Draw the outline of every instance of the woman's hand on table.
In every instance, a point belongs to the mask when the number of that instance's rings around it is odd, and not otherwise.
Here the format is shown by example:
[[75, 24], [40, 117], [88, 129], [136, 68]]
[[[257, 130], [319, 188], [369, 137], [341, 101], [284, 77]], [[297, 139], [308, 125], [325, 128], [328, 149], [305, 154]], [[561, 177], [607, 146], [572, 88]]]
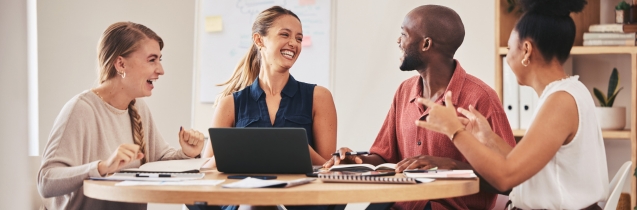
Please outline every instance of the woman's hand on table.
[[333, 166], [333, 165], [346, 164], [362, 164], [363, 160], [357, 155], [345, 155], [346, 152], [352, 152], [354, 151], [346, 147], [341, 147], [340, 149], [336, 151], [339, 155], [340, 156], [334, 155], [333, 155], [331, 159], [326, 162], [323, 166], [323, 168], [329, 168]]
[[98, 164], [98, 171], [101, 176], [118, 171], [121, 168], [125, 166], [134, 161], [144, 158], [144, 154], [140, 152], [140, 146], [133, 144], [121, 144], [112, 154], [106, 161], [100, 161]]
[[180, 129], [179, 136], [179, 142], [184, 153], [185, 154], [190, 157], [193, 158], [197, 157], [202, 151], [204, 144], [204, 136], [201, 132], [191, 129], [190, 130]]

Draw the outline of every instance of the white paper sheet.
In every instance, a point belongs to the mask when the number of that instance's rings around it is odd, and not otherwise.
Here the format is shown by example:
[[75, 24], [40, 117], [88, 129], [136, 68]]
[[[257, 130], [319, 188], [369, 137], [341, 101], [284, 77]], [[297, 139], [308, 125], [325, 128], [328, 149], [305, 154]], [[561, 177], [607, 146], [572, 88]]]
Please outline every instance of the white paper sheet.
[[117, 186], [137, 186], [141, 185], [162, 186], [214, 186], [224, 182], [226, 180], [194, 180], [190, 181], [171, 182], [157, 181], [125, 181], [115, 184]]
[[199, 159], [174, 160], [150, 162], [143, 165], [138, 169], [131, 169], [121, 170], [124, 172], [128, 171], [153, 172], [164, 172], [175, 173], [191, 171], [195, 170], [197, 171], [211, 158], [203, 158]]
[[313, 178], [306, 178], [289, 181], [267, 180], [263, 180], [249, 177], [240, 181], [224, 185], [222, 186], [225, 188], [253, 188], [276, 187], [291, 187], [306, 184], [317, 179]]

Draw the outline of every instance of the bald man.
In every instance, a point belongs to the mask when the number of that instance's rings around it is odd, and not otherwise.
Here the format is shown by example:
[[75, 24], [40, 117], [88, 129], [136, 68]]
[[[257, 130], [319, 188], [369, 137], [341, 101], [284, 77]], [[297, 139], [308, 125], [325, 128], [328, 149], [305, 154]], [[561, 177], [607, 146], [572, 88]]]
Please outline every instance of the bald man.
[[[443, 105], [446, 91], [451, 91], [454, 105], [467, 109], [471, 104], [487, 118], [493, 130], [513, 147], [515, 142], [512, 132], [500, 101], [494, 90], [477, 78], [468, 74], [454, 58], [455, 51], [462, 45], [465, 34], [464, 26], [460, 17], [454, 10], [443, 6], [427, 5], [415, 8], [407, 14], [401, 27], [402, 31], [397, 41], [402, 53], [400, 70], [405, 71], [416, 71], [420, 74], [403, 82], [396, 92], [391, 108], [379, 133], [367, 156], [346, 156], [345, 152], [353, 151], [346, 147], [339, 149], [340, 156], [335, 156], [326, 163], [325, 167], [343, 163], [367, 163], [376, 165], [384, 163], [398, 163], [396, 172], [401, 172], [406, 169], [427, 169], [435, 167], [442, 169], [472, 169], [470, 164], [455, 147], [448, 136], [416, 126], [416, 120], [424, 120], [428, 115], [429, 109], [416, 101], [419, 96]], [[492, 209], [497, 195], [483, 190], [488, 183], [481, 181], [481, 192], [473, 195], [461, 197], [427, 201], [399, 202], [392, 206], [396, 209]]]

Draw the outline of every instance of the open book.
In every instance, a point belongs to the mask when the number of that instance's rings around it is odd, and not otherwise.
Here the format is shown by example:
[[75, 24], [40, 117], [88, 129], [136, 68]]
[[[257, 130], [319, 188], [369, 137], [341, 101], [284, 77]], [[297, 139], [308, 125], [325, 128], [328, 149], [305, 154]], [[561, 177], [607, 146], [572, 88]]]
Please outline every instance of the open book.
[[329, 170], [330, 171], [370, 171], [385, 170], [389, 170], [394, 171], [397, 164], [389, 163], [385, 163], [377, 166], [374, 166], [370, 164], [345, 164], [332, 166]]
[[200, 169], [210, 158], [203, 158], [199, 159], [195, 159], [175, 160], [162, 161], [150, 162], [143, 165], [139, 168], [131, 169], [125, 169], [120, 171], [120, 173], [199, 173]]

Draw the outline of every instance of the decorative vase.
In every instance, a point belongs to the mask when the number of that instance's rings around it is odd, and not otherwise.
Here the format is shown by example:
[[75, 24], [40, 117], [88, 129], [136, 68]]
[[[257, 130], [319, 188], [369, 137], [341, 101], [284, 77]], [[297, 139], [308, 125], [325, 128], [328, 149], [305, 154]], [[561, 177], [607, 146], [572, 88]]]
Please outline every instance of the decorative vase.
[[616, 19], [616, 23], [621, 24], [625, 23], [629, 23], [630, 19], [630, 10], [615, 10]]
[[596, 107], [595, 112], [598, 122], [602, 130], [624, 130], [626, 123], [626, 107]]

